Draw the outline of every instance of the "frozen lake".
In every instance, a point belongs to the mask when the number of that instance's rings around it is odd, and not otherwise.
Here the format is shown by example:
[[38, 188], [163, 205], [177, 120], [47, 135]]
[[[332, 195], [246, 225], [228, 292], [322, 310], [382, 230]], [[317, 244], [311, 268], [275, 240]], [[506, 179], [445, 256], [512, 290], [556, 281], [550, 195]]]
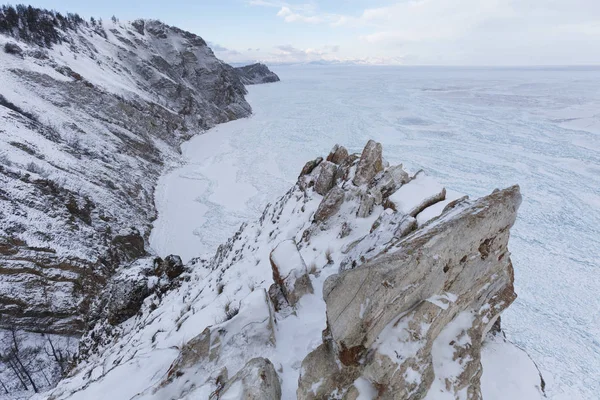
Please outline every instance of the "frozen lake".
[[516, 288], [519, 298], [501, 318], [509, 339], [527, 350], [543, 371], [550, 399], [594, 399], [600, 390], [600, 69], [515, 69], [316, 67], [274, 67], [282, 79], [281, 83], [250, 87], [248, 99], [254, 110], [254, 117], [221, 125], [181, 146], [187, 163], [162, 176], [156, 194], [159, 217], [151, 236], [151, 245], [159, 255], [180, 254], [185, 261], [207, 252], [211, 253], [235, 231], [243, 221], [258, 218], [265, 205], [284, 193], [295, 181], [305, 161], [328, 152], [337, 142], [358, 153], [369, 138], [382, 142], [386, 159], [393, 163], [402, 163], [413, 171], [422, 168], [452, 189], [480, 197], [499, 187], [520, 183], [524, 199], [510, 245], [516, 272]]

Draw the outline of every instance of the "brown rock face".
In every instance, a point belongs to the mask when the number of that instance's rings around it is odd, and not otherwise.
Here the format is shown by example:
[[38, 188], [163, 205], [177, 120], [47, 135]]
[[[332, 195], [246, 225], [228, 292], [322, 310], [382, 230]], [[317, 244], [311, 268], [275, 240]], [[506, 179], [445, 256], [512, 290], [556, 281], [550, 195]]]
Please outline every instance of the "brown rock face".
[[335, 174], [337, 169], [337, 165], [332, 162], [326, 161], [321, 163], [321, 171], [315, 184], [315, 191], [320, 194], [324, 195], [333, 187], [335, 180]]
[[342, 146], [336, 144], [330, 153], [327, 158], [327, 161], [329, 161], [335, 164], [339, 165], [347, 158], [349, 154], [346, 148]]
[[[345, 391], [350, 388], [338, 376], [346, 374], [353, 377], [360, 376], [379, 389], [380, 399], [421, 399], [430, 391], [443, 389], [455, 394], [466, 389], [470, 399], [481, 399], [479, 380], [481, 373], [480, 350], [483, 339], [501, 312], [515, 300], [513, 270], [507, 247], [510, 229], [514, 222], [522, 198], [516, 186], [492, 194], [452, 212], [456, 213], [406, 237], [393, 240], [376, 256], [355, 267], [328, 278], [322, 291], [327, 305], [327, 318], [330, 335], [325, 344], [309, 355], [303, 363], [303, 371], [318, 369], [313, 360], [331, 357], [330, 363], [342, 363], [342, 370], [333, 371], [320, 378], [334, 387], [319, 386], [317, 392], [309, 392], [301, 388], [313, 387], [314, 374], [303, 374], [300, 379], [299, 399], [317, 399], [336, 390]], [[461, 359], [457, 367], [460, 371], [449, 372], [440, 366]]]
[[319, 158], [307, 162], [303, 168], [300, 174], [300, 177], [309, 174], [323, 161], [323, 157], [319, 157]]
[[356, 171], [356, 173], [353, 182], [357, 187], [369, 183], [379, 172], [383, 170], [382, 149], [382, 145], [372, 140], [369, 140], [362, 152]]
[[336, 186], [337, 187], [332, 188], [323, 199], [316, 212], [314, 218], [315, 221], [322, 222], [328, 219], [329, 217], [338, 212], [344, 200], [345, 193], [344, 190]]

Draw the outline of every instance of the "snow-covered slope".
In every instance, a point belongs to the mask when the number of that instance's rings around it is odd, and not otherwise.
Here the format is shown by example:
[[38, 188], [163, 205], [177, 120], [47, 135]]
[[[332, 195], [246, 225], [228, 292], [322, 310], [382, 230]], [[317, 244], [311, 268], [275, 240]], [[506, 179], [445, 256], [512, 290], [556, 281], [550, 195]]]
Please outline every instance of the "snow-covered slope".
[[[178, 157], [180, 143], [202, 130], [218, 123], [249, 115], [251, 110], [244, 98], [245, 89], [231, 67], [218, 60], [200, 37], [154, 21], [140, 21], [132, 23], [105, 22], [92, 24], [80, 22], [72, 28], [55, 28], [58, 40], [48, 48], [19, 39], [24, 34], [15, 31], [13, 36], [0, 34], [0, 49], [8, 43], [12, 51], [0, 51], [0, 240], [0, 324], [21, 326], [28, 329], [70, 333], [82, 330], [89, 299], [122, 261], [128, 261], [144, 253], [143, 238], [147, 236], [155, 213], [153, 193], [156, 180], [170, 159]], [[139, 245], [124, 249], [132, 240]], [[40, 18], [52, 18], [42, 12]]]
[[[489, 371], [502, 371], [513, 347], [499, 336], [486, 336], [500, 313], [514, 300], [512, 268], [505, 244], [521, 198], [516, 186], [475, 201], [462, 198], [448, 202], [441, 212], [429, 210], [446, 199], [446, 190], [420, 173], [411, 176], [400, 166], [390, 167], [381, 157], [381, 146], [371, 141], [361, 155], [349, 155], [343, 147], [336, 146], [325, 162], [322, 157], [307, 163], [294, 187], [266, 209], [259, 220], [243, 226], [209, 258], [197, 258], [169, 275], [161, 261], [149, 257], [121, 270], [108, 287], [121, 287], [128, 281], [139, 282], [141, 288], [148, 288], [145, 299], [138, 299], [136, 290], [109, 297], [102, 308], [117, 310], [135, 303], [138, 307], [125, 322], [116, 323], [107, 316], [82, 340], [80, 364], [53, 391], [39, 398], [66, 399], [210, 399], [237, 399], [252, 393], [260, 398], [373, 398], [386, 391], [382, 380], [375, 382], [366, 367], [377, 368], [368, 352], [345, 352], [343, 342], [332, 365], [315, 361], [314, 354], [345, 335], [368, 326], [382, 328], [379, 335], [369, 337], [381, 362], [392, 362], [387, 384], [411, 384], [411, 397], [402, 392], [382, 398], [460, 398], [501, 397], [495, 376], [485, 375], [480, 386], [481, 365], [493, 364]], [[376, 291], [371, 291], [361, 304], [347, 304], [353, 313], [332, 321], [337, 301], [353, 294], [353, 288], [340, 286], [340, 282], [372, 270], [389, 267], [393, 267]], [[527, 374], [500, 377], [528, 399], [541, 398], [541, 384], [534, 365], [518, 352], [513, 358]], [[328, 376], [342, 370], [343, 379], [331, 386]], [[386, 356], [385, 348], [401, 352], [405, 357]], [[388, 336], [401, 323], [407, 331]], [[399, 208], [410, 201], [409, 215]], [[406, 287], [400, 283], [424, 275]], [[349, 321], [347, 328], [340, 330], [339, 321]], [[377, 286], [373, 277], [364, 287]], [[397, 323], [385, 324], [388, 317]], [[316, 373], [320, 379], [309, 381]]]
[[251, 109], [244, 97], [246, 90], [233, 68], [217, 59], [201, 37], [153, 20], [140, 20], [129, 23], [114, 21], [85, 21], [73, 14], [66, 15], [22, 6], [15, 7], [0, 7], [0, 384], [0, 396], [22, 390], [25, 394], [52, 385], [67, 368], [78, 337], [93, 320], [90, 305], [118, 266], [146, 254], [145, 243], [155, 216], [154, 189], [160, 173], [180, 157], [179, 144], [216, 124], [251, 115]]

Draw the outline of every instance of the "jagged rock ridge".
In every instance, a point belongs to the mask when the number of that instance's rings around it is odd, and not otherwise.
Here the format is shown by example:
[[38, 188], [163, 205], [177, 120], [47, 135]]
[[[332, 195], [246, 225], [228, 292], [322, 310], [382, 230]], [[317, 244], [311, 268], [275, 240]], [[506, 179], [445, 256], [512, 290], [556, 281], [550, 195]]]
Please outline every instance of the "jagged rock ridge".
[[[259, 221], [241, 226], [238, 232], [209, 259], [192, 259], [169, 289], [149, 292], [135, 315], [119, 325], [101, 319], [82, 342], [82, 362], [51, 394], [52, 399], [91, 398], [104, 394], [111, 382], [123, 382], [116, 398], [196, 399], [263, 398], [336, 399], [379, 398], [402, 399], [456, 399], [501, 396], [496, 388], [510, 385], [529, 399], [541, 398], [542, 385], [535, 365], [499, 333], [499, 314], [514, 301], [513, 272], [507, 245], [521, 197], [517, 185], [474, 201], [447, 189], [422, 173], [410, 174], [400, 166], [391, 166], [383, 159], [381, 145], [370, 140], [360, 156], [337, 145], [324, 162], [323, 157], [306, 163], [295, 186], [276, 202], [267, 206]], [[520, 372], [516, 374], [486, 375], [487, 366], [497, 366], [509, 349]], [[150, 259], [120, 271], [119, 277], [139, 276], [140, 264], [154, 262]], [[143, 372], [135, 366], [143, 359]]]
[[256, 63], [249, 65], [235, 68], [235, 71], [239, 77], [243, 84], [248, 85], [268, 83], [279, 82], [280, 78], [265, 65], [261, 63]]

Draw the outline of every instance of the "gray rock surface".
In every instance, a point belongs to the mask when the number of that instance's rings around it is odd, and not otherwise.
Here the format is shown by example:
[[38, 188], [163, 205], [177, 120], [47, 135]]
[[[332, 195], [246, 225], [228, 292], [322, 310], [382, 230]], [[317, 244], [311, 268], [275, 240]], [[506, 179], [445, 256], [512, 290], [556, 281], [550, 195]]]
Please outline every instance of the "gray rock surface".
[[[327, 319], [330, 336], [325, 343], [333, 350], [323, 354], [324, 346], [315, 351], [322, 354], [308, 359], [330, 356], [354, 377], [358, 368], [361, 376], [380, 387], [379, 398], [386, 399], [422, 398], [428, 391], [442, 386], [456, 395], [466, 388], [471, 399], [481, 398], [479, 380], [481, 372], [480, 349], [483, 339], [500, 312], [509, 306], [516, 297], [513, 286], [514, 274], [507, 247], [510, 227], [514, 224], [521, 197], [517, 186], [494, 193], [458, 210], [431, 226], [388, 244], [377, 256], [327, 279], [323, 291], [327, 307]], [[460, 372], [450, 376], [440, 365], [456, 359], [461, 358]], [[331, 386], [319, 389], [319, 393], [329, 393], [349, 388]], [[321, 398], [307, 391], [299, 391], [299, 399]], [[301, 376], [300, 387], [309, 387], [313, 378]], [[304, 371], [318, 367], [307, 360]], [[447, 354], [455, 355], [448, 360], [444, 360]]]
[[243, 84], [248, 85], [270, 83], [279, 82], [280, 80], [278, 76], [273, 72], [269, 70], [267, 66], [261, 63], [253, 64], [241, 67], [237, 67], [234, 69]]
[[315, 184], [315, 191], [320, 194], [323, 195], [327, 194], [334, 184], [336, 171], [337, 171], [337, 165], [334, 163], [329, 161], [325, 161], [320, 164], [320, 171], [319, 175]]
[[328, 192], [322, 200], [316, 212], [315, 213], [314, 220], [318, 222], [322, 222], [326, 220], [333, 215], [338, 212], [344, 200], [345, 192], [339, 187], [335, 186]]
[[280, 243], [273, 250], [270, 255], [270, 261], [273, 273], [273, 280], [279, 287], [283, 296], [289, 305], [293, 307], [304, 294], [313, 293], [313, 288], [308, 273], [307, 267], [294, 241], [290, 239]]
[[220, 398], [247, 400], [281, 400], [281, 389], [278, 375], [271, 361], [265, 358], [254, 358], [247, 363], [237, 374], [228, 381], [219, 395]]
[[363, 150], [358, 164], [353, 182], [357, 187], [369, 183], [377, 174], [383, 170], [382, 149], [381, 144], [370, 139]]
[[10, 49], [20, 48], [22, 58], [2, 54], [10, 60], [0, 66], [3, 101], [0, 105], [0, 142], [12, 149], [0, 166], [0, 285], [3, 289], [0, 294], [0, 328], [15, 326], [31, 330], [70, 334], [82, 333], [86, 326], [90, 304], [118, 268], [145, 254], [144, 245], [156, 214], [153, 195], [154, 187], [166, 163], [179, 156], [179, 145], [196, 133], [220, 123], [250, 115], [251, 108], [244, 98], [246, 90], [233, 68], [217, 59], [204, 41], [198, 36], [153, 20], [140, 20], [131, 24], [91, 25], [83, 22], [75, 28], [57, 31], [65, 45], [59, 50], [12, 39]]

